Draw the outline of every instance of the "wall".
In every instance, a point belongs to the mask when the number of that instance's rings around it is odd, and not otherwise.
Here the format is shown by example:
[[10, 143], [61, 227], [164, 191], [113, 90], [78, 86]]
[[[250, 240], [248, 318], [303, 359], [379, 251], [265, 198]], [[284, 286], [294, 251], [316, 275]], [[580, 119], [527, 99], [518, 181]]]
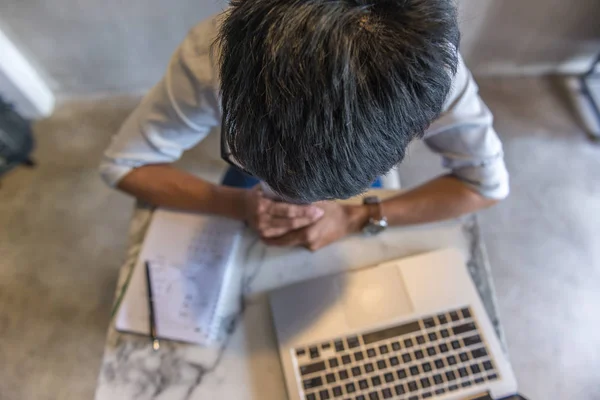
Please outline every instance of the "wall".
[[[52, 0], [3, 0], [0, 9], [0, 27], [37, 67], [56, 94], [71, 95], [145, 90], [159, 79], [174, 48], [194, 23], [222, 9], [226, 0]], [[477, 73], [516, 73], [547, 72], [568, 61], [583, 59], [584, 63], [576, 63], [575, 68], [584, 68], [589, 62], [590, 56], [600, 48], [600, 0], [459, 0], [461, 7], [461, 22], [463, 29], [462, 51], [470, 67]]]

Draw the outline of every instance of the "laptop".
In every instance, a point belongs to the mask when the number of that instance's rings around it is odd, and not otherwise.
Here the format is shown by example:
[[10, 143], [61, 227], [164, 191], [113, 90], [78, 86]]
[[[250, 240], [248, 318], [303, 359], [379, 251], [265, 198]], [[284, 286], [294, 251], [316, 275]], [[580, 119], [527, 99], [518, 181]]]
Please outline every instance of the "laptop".
[[517, 385], [513, 372], [468, 272], [464, 258], [457, 249], [446, 249], [390, 262], [369, 268], [317, 278], [282, 288], [270, 293], [269, 297], [284, 375], [290, 400], [371, 400], [400, 399], [404, 400], [517, 399]]

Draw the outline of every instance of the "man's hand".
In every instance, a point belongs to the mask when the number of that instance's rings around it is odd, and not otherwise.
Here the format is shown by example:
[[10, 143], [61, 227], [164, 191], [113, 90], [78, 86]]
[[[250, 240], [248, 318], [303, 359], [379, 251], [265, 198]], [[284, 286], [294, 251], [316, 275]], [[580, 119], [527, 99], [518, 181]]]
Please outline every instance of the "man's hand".
[[368, 209], [363, 206], [354, 206], [342, 205], [336, 202], [330, 201], [325, 202], [321, 202], [314, 204], [324, 211], [324, 216], [311, 225], [290, 232], [278, 237], [262, 238], [266, 244], [278, 246], [303, 246], [312, 251], [315, 251], [332, 243], [350, 234], [359, 232], [368, 220], [369, 216]]
[[246, 192], [245, 209], [246, 220], [251, 227], [254, 228], [263, 239], [278, 237], [286, 234], [291, 231], [303, 228], [317, 221], [324, 216], [324, 212], [322, 208], [312, 205], [297, 205], [273, 201], [263, 196], [260, 185]]

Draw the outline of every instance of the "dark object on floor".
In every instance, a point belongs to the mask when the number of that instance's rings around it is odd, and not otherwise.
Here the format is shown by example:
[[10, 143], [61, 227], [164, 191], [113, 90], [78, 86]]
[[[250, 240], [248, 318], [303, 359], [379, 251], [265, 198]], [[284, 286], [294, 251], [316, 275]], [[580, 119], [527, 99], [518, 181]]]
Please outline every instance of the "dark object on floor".
[[[596, 96], [597, 96], [591, 86], [591, 82], [600, 80], [600, 54], [594, 62], [592, 66], [589, 71], [580, 77], [582, 92], [587, 98], [590, 103], [597, 118], [599, 125], [600, 123], [600, 105]], [[590, 133], [591, 138], [595, 140], [600, 140], [600, 136]]]
[[0, 96], [0, 177], [13, 168], [19, 165], [24, 165], [30, 167], [35, 166], [35, 162], [29, 157], [34, 147], [34, 140], [31, 127], [31, 122], [19, 115], [10, 104], [6, 102]]

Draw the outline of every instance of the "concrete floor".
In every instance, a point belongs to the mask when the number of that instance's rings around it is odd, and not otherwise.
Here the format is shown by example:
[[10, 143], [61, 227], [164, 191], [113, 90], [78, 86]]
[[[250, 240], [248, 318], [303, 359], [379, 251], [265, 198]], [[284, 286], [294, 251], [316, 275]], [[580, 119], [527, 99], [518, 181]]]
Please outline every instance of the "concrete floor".
[[[52, 118], [36, 124], [38, 147], [35, 156], [40, 165], [35, 169], [19, 169], [0, 180], [0, 299], [0, 400], [89, 399], [93, 396], [117, 274], [124, 257], [126, 232], [133, 200], [104, 187], [94, 170], [108, 140], [135, 103], [135, 99], [114, 98], [94, 101], [74, 102], [61, 106]], [[600, 289], [600, 146], [589, 141], [561, 86], [554, 80], [533, 78], [509, 79], [479, 79], [483, 97], [496, 115], [496, 126], [503, 139], [512, 182], [512, 196], [498, 206], [482, 213], [481, 221], [498, 291], [500, 312], [507, 335], [511, 359], [523, 393], [533, 400], [600, 400]], [[439, 172], [439, 161], [421, 146], [414, 146], [401, 170], [403, 185], [413, 185]], [[215, 137], [211, 137], [181, 163], [188, 168], [201, 171], [215, 181], [221, 171]]]

